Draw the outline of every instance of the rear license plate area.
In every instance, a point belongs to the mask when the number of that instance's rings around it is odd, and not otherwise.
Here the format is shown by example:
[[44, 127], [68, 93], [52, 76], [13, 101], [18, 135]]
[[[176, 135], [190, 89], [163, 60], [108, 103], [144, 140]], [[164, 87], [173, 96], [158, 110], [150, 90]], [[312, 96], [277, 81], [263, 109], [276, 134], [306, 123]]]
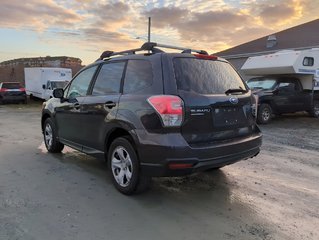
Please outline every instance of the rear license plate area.
[[245, 115], [242, 108], [240, 107], [224, 107], [222, 108], [215, 108], [213, 112], [213, 122], [215, 127], [222, 127], [229, 126], [240, 125], [244, 123], [245, 121]]

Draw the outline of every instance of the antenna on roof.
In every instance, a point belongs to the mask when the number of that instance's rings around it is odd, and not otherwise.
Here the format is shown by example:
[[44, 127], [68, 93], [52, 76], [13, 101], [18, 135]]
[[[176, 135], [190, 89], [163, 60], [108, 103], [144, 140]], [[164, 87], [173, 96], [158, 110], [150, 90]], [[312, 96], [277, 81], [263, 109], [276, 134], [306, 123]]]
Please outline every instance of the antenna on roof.
[[[148, 17], [148, 43], [152, 42], [151, 41], [151, 17]], [[148, 50], [148, 53], [150, 53], [150, 50]]]
[[148, 42], [151, 42], [151, 17], [148, 17]]

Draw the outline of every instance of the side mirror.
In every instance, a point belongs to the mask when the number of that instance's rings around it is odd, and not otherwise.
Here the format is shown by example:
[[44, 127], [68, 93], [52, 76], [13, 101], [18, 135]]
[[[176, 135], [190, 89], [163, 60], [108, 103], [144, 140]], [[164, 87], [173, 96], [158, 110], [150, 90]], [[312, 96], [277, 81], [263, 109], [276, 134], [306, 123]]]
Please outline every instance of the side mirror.
[[279, 88], [277, 88], [273, 90], [274, 95], [275, 94], [278, 94], [280, 92]]
[[42, 87], [44, 90], [46, 87], [46, 85], [43, 84]]
[[64, 95], [64, 90], [61, 88], [57, 88], [53, 90], [53, 94], [54, 98], [58, 98], [62, 99]]

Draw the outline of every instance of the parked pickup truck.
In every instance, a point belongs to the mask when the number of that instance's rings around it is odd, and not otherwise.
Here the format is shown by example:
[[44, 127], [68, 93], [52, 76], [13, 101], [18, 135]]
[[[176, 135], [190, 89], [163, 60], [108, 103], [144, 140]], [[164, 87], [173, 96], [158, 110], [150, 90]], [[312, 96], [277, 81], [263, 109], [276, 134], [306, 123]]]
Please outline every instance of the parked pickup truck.
[[254, 94], [259, 97], [258, 103], [257, 118], [258, 123], [263, 124], [267, 124], [271, 119], [273, 115], [278, 115], [286, 113], [292, 113], [300, 111], [306, 111], [314, 117], [319, 117], [319, 91], [308, 90], [304, 90], [300, 80], [296, 77], [286, 76], [263, 76], [253, 78], [247, 81], [247, 84]]

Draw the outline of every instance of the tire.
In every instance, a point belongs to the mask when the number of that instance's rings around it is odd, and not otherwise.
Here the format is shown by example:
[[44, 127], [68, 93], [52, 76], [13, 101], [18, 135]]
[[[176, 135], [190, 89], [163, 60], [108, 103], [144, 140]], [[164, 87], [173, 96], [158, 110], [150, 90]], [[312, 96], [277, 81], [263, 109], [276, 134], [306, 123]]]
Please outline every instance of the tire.
[[310, 112], [309, 112], [311, 116], [316, 117], [314, 118], [319, 118], [319, 101], [314, 101], [314, 103]]
[[126, 195], [130, 195], [146, 191], [150, 187], [151, 177], [140, 175], [140, 166], [139, 162], [138, 157], [132, 144], [131, 143], [129, 138], [121, 137], [116, 139], [112, 142], [108, 151], [108, 166], [111, 173], [112, 182], [118, 191]]
[[43, 132], [45, 145], [49, 153], [59, 153], [63, 150], [64, 146], [64, 144], [60, 143], [57, 138], [57, 130], [53, 122], [50, 118], [49, 118], [45, 120], [43, 128]]
[[260, 124], [268, 124], [270, 122], [272, 114], [272, 110], [269, 104], [261, 104], [258, 110], [257, 122]]

